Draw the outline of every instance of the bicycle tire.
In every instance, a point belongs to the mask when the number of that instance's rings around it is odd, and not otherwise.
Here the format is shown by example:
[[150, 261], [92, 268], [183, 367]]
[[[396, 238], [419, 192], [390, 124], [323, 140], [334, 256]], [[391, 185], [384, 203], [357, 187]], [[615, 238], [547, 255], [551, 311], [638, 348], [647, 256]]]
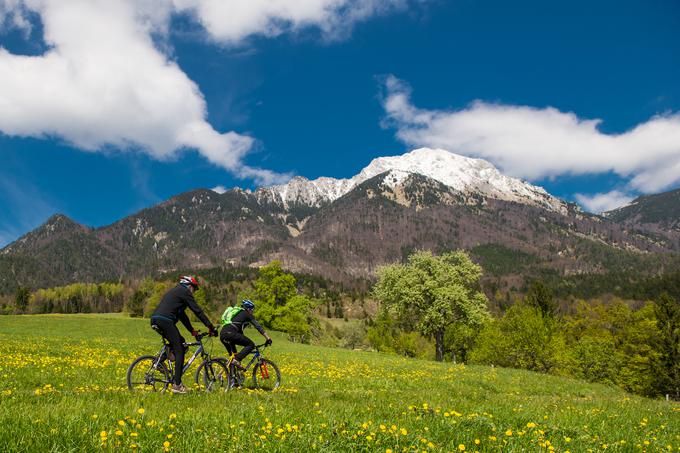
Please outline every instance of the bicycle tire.
[[195, 382], [200, 389], [209, 392], [224, 391], [228, 389], [229, 379], [229, 373], [224, 359], [216, 358], [201, 363], [197, 369], [195, 375]]
[[[154, 367], [157, 360], [157, 356], [147, 355], [139, 357], [132, 362], [127, 371], [126, 378], [128, 389], [132, 391], [157, 391], [164, 392], [170, 384], [171, 378], [169, 371], [163, 362]], [[140, 375], [132, 375], [138, 370]]]
[[279, 368], [273, 361], [264, 358], [259, 360], [253, 369], [252, 376], [253, 384], [256, 389], [268, 390], [270, 391], [278, 388], [281, 383], [281, 376]]

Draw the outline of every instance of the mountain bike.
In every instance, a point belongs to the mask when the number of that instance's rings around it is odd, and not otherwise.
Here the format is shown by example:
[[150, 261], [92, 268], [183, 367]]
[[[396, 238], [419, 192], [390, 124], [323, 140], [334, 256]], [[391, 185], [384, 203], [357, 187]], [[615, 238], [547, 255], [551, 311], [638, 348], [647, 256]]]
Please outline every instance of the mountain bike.
[[235, 354], [232, 354], [229, 359], [221, 358], [214, 358], [205, 365], [216, 373], [220, 373], [220, 368], [213, 365], [219, 362], [223, 374], [214, 374], [214, 380], [210, 382], [214, 390], [228, 390], [246, 387], [246, 374], [252, 365], [252, 387], [256, 389], [269, 390], [273, 390], [279, 387], [281, 383], [281, 374], [277, 365], [269, 359], [263, 357], [260, 348], [266, 348], [268, 344], [264, 343], [256, 346], [251, 353], [253, 356], [249, 362], [245, 367], [238, 367], [234, 362]]
[[[173, 382], [174, 370], [173, 361], [167, 360], [171, 351], [171, 347], [165, 338], [161, 336], [163, 345], [156, 355], [143, 355], [134, 360], [129, 367], [127, 373], [127, 386], [132, 391], [156, 391], [165, 392]], [[194, 378], [195, 382], [200, 389], [210, 391], [216, 388], [215, 384], [218, 380], [218, 376], [227, 375], [226, 359], [222, 362], [216, 361], [205, 348], [202, 339], [210, 333], [199, 333], [196, 337], [196, 341], [191, 343], [184, 343], [185, 348], [197, 346], [193, 354], [185, 363], [183, 369], [183, 375], [200, 354], [202, 361], [196, 371]]]

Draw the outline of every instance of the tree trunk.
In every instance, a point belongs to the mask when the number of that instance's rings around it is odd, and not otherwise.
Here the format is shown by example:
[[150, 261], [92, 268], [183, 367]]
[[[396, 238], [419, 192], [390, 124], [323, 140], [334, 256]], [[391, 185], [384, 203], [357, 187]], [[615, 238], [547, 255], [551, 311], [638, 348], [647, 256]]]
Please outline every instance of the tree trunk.
[[435, 340], [436, 354], [436, 361], [443, 361], [444, 349], [444, 330], [440, 330], [435, 332], [434, 336]]

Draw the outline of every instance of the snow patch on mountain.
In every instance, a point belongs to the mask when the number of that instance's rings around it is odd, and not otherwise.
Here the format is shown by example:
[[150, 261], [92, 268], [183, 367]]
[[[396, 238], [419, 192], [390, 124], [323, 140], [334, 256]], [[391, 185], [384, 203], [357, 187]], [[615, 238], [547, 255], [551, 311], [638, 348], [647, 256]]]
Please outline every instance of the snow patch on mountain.
[[256, 194], [259, 199], [274, 202], [288, 208], [294, 205], [301, 205], [318, 207], [336, 200], [363, 182], [380, 174], [392, 171], [385, 182], [389, 184], [401, 184], [413, 172], [436, 180], [463, 193], [474, 193], [491, 198], [539, 206], [556, 212], [567, 213], [566, 203], [550, 195], [542, 188], [502, 174], [488, 161], [461, 156], [441, 149], [420, 148], [402, 155], [376, 158], [358, 174], [349, 179], [339, 179], [324, 177], [313, 180], [297, 176], [286, 184], [257, 189]]

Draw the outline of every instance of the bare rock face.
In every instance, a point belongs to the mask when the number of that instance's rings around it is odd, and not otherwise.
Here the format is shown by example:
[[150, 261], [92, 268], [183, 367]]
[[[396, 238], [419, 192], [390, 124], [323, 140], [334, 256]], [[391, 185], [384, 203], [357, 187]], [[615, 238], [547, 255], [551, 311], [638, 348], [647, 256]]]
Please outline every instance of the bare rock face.
[[565, 274], [606, 273], [616, 266], [640, 267], [655, 273], [647, 258], [676, 253], [680, 247], [680, 198], [676, 192], [638, 199], [630, 206], [601, 217], [584, 213], [574, 205], [555, 198], [541, 188], [503, 175], [486, 161], [458, 156], [442, 150], [419, 149], [400, 156], [375, 159], [355, 177], [346, 179], [320, 178], [312, 181], [298, 177], [283, 185], [246, 191], [237, 188], [221, 193], [208, 190], [189, 191], [102, 228], [86, 228], [63, 216], [53, 216], [46, 223], [0, 251], [0, 284], [9, 291], [18, 284], [39, 287], [82, 281], [98, 281], [150, 275], [159, 271], [222, 266], [257, 266], [279, 258], [288, 269], [344, 282], [371, 279], [378, 266], [401, 260], [416, 249], [428, 249], [439, 252], [463, 248], [471, 251], [489, 273], [521, 275], [523, 263]]

